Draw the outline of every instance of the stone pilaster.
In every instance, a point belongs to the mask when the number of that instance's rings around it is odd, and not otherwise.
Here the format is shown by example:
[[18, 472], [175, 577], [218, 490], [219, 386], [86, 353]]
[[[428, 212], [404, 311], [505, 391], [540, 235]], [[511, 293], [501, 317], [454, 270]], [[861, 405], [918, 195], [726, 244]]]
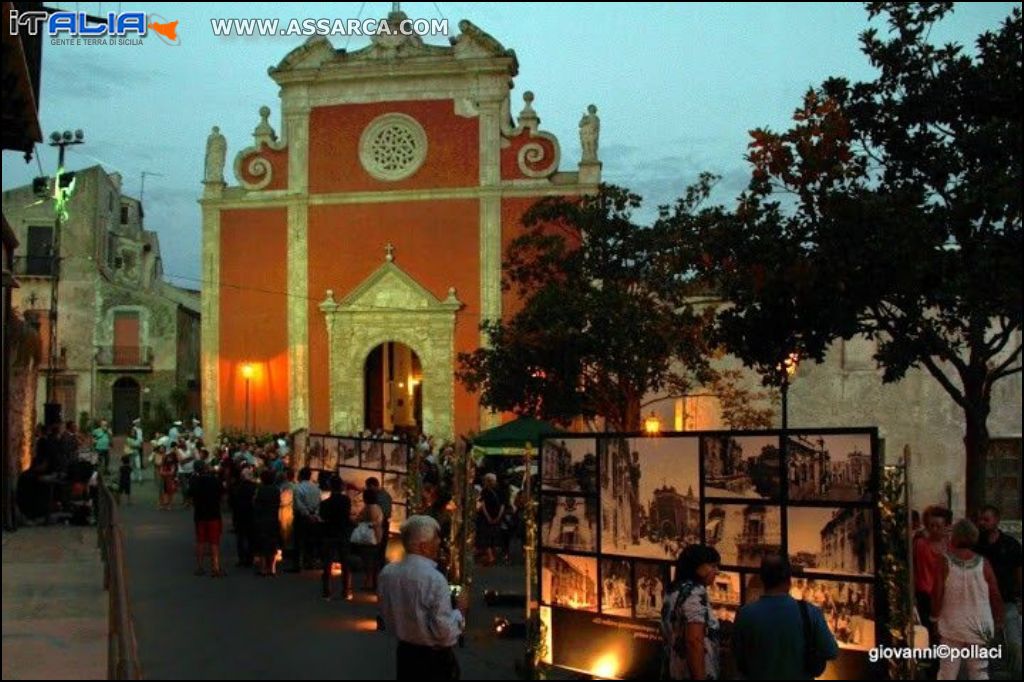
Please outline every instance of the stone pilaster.
[[203, 267], [201, 301], [201, 347], [202, 405], [204, 429], [210, 442], [214, 441], [219, 434], [220, 425], [219, 342], [220, 276], [220, 210], [215, 204], [204, 202], [202, 206], [203, 232]]

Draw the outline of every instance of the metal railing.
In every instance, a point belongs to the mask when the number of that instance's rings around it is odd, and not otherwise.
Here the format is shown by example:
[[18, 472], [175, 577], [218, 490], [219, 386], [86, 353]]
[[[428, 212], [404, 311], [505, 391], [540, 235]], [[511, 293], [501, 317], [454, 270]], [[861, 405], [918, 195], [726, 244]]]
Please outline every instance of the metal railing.
[[98, 366], [127, 367], [149, 367], [153, 361], [153, 355], [151, 346], [98, 346], [96, 358]]
[[57, 274], [57, 262], [55, 258], [51, 256], [14, 256], [13, 271], [16, 276], [28, 276], [51, 277]]
[[107, 680], [141, 680], [141, 669], [135, 632], [128, 594], [127, 575], [125, 564], [124, 537], [120, 522], [118, 504], [113, 494], [100, 477], [99, 491], [97, 500], [98, 542], [104, 565], [104, 588], [108, 594], [108, 647]]

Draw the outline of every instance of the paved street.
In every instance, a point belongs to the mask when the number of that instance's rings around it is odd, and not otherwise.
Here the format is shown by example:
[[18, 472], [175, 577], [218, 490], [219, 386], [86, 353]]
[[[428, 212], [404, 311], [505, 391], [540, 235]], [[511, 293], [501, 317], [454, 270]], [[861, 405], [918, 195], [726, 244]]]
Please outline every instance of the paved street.
[[16, 532], [3, 534], [2, 593], [3, 615], [2, 679], [106, 679], [107, 659], [107, 596], [102, 587], [102, 565], [98, 549], [96, 527], [55, 526], [23, 527]]
[[[234, 536], [226, 533], [223, 541], [228, 577], [220, 579], [194, 576], [191, 510], [158, 511], [153, 502], [153, 484], [150, 480], [140, 485], [133, 505], [122, 507], [126, 530], [129, 578], [143, 673], [149, 679], [394, 679], [393, 640], [375, 630], [376, 604], [369, 593], [357, 592], [356, 603], [320, 600], [319, 573], [285, 574], [273, 579], [257, 578], [250, 571], [234, 568]], [[496, 640], [489, 629], [494, 616], [507, 614], [521, 621], [521, 609], [491, 609], [482, 605], [482, 590], [488, 587], [522, 592], [522, 569], [485, 569], [478, 576], [465, 648], [458, 651], [464, 679], [514, 679], [515, 658], [523, 652], [523, 640]]]

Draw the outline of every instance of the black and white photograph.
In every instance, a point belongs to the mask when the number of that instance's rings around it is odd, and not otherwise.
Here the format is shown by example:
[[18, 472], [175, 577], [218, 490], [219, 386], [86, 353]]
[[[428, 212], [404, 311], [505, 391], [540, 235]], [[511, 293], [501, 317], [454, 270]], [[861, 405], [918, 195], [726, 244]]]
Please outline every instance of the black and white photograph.
[[359, 465], [359, 440], [352, 438], [338, 438], [337, 442], [339, 466], [344, 466], [355, 467]]
[[325, 437], [322, 436], [310, 435], [307, 446], [307, 457], [306, 461], [308, 466], [312, 468], [323, 468], [324, 446]]
[[339, 466], [338, 449], [338, 439], [333, 437], [325, 437], [323, 440], [322, 463], [322, 469], [332, 471]]
[[407, 507], [403, 504], [394, 504], [391, 509], [390, 526], [390, 532], [399, 534], [401, 525], [406, 519], [408, 512]]
[[572, 492], [589, 494], [596, 492], [597, 440], [588, 438], [550, 439], [544, 441], [543, 446], [541, 481], [543, 490], [548, 491]]
[[380, 478], [380, 473], [368, 470], [348, 467], [338, 467], [337, 474], [342, 478], [344, 490], [351, 500], [353, 516], [357, 515], [362, 512], [364, 506], [362, 494], [366, 486], [366, 480], [371, 477], [375, 477]]
[[767, 552], [777, 552], [781, 550], [782, 542], [780, 507], [754, 502], [748, 504], [726, 504], [708, 503], [705, 508], [705, 543], [716, 549], [721, 556], [721, 564], [729, 566], [759, 567], [763, 555]]
[[593, 499], [559, 495], [544, 495], [541, 500], [541, 530], [542, 546], [550, 548], [592, 552], [597, 551], [596, 525], [597, 519], [597, 505]]
[[407, 500], [407, 477], [405, 474], [391, 473], [384, 473], [382, 485], [384, 489], [391, 497], [393, 503], [404, 504]]
[[547, 604], [587, 611], [596, 611], [598, 602], [597, 584], [598, 576], [596, 558], [552, 553], [545, 553], [542, 558], [541, 581], [541, 600]]
[[743, 436], [718, 435], [700, 437], [701, 458], [704, 464], [704, 496], [709, 497], [745, 498], [778, 500], [780, 494], [779, 439], [775, 436]]
[[841, 648], [864, 650], [871, 650], [875, 645], [875, 608], [871, 583], [845, 582], [802, 577], [793, 579], [790, 593], [793, 598], [806, 601], [822, 609], [825, 620]]
[[835, 573], [857, 575], [870, 575], [875, 573], [874, 556], [873, 514], [871, 509], [848, 507], [841, 508], [789, 507], [787, 511], [789, 560], [794, 568], [812, 572]]
[[610, 615], [626, 617], [631, 617], [633, 612], [633, 584], [631, 572], [631, 564], [630, 560], [603, 558], [600, 563], [601, 569], [601, 612]]
[[384, 469], [403, 472], [408, 471], [408, 462], [409, 448], [408, 444], [402, 441], [398, 441], [391, 443], [383, 443]]
[[789, 501], [824, 501], [847, 502], [870, 501], [870, 491], [872, 471], [871, 434], [824, 434], [820, 435], [789, 435], [786, 448]]
[[741, 605], [741, 575], [735, 572], [727, 571], [719, 571], [712, 583], [708, 588], [709, 601], [719, 621], [733, 622], [737, 612]]
[[643, 619], [660, 619], [664, 590], [668, 581], [669, 569], [668, 564], [660, 562], [644, 561], [636, 561], [634, 567], [635, 576], [634, 588], [636, 611], [636, 618]]
[[383, 469], [384, 461], [384, 449], [385, 443], [379, 440], [363, 440], [361, 443], [361, 456], [360, 465], [365, 468]]
[[632, 439], [611, 439], [605, 443], [601, 453], [601, 553], [674, 561], [684, 546], [700, 541], [700, 513], [698, 443], [696, 438], [636, 438]]

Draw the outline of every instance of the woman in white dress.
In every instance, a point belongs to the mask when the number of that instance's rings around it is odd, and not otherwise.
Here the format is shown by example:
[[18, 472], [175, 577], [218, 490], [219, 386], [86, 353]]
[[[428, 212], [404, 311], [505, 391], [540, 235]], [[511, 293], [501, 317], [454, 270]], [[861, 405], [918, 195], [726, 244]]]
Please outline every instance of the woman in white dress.
[[[992, 646], [997, 632], [1003, 631], [1004, 611], [994, 571], [986, 559], [971, 550], [977, 543], [979, 535], [977, 528], [970, 521], [963, 519], [954, 524], [950, 545], [936, 591], [933, 612], [937, 613], [938, 630], [943, 644], [961, 649], [974, 645]], [[938, 680], [957, 680], [964, 665], [969, 680], [989, 680], [987, 659], [950, 656], [939, 662]]]

